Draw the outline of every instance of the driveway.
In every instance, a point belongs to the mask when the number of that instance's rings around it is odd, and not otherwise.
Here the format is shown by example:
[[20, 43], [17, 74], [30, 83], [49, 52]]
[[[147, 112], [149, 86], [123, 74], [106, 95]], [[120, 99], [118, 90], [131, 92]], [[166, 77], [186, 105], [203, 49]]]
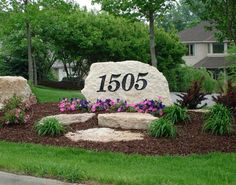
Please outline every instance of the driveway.
[[75, 184], [67, 183], [55, 180], [42, 178], [32, 177], [33, 176], [18, 175], [4, 172], [0, 172], [0, 185], [83, 185], [81, 184]]

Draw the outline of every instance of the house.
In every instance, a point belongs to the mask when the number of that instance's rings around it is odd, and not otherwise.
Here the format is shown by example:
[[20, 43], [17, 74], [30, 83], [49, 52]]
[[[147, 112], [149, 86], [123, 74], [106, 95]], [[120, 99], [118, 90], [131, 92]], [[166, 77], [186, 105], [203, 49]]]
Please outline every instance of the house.
[[208, 22], [202, 22], [200, 23], [194, 27], [179, 32], [180, 41], [184, 44], [186, 45], [187, 49], [186, 55], [182, 59], [186, 62], [186, 65], [195, 67], [196, 68], [205, 68], [212, 71], [219, 71], [228, 66], [232, 64], [231, 63], [226, 61], [225, 57], [227, 53], [227, 49], [229, 45], [229, 41], [225, 41], [222, 43], [218, 42], [214, 35], [214, 31], [210, 31], [205, 28], [210, 25], [209, 24]]
[[[61, 61], [57, 61], [53, 64], [52, 68], [53, 72], [58, 80], [58, 81], [62, 81], [64, 77], [65, 79], [67, 76], [64, 65]], [[71, 66], [67, 65], [67, 67], [69, 74], [72, 74], [73, 72], [73, 66]]]

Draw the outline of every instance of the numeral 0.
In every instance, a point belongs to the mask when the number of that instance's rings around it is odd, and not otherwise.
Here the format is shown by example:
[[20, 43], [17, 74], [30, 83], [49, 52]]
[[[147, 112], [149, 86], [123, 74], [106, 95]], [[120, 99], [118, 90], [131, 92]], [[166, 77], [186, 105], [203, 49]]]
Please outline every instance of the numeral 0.
[[[136, 84], [134, 84], [135, 82], [135, 78], [133, 74], [131, 73], [127, 73], [123, 78], [121, 84], [120, 83], [117, 79], [122, 75], [120, 74], [112, 74], [110, 78], [109, 84], [107, 89], [109, 90], [107, 91], [113, 92], [117, 91], [120, 87], [121, 86], [124, 91], [130, 91], [133, 87], [137, 90], [142, 90], [146, 88], [148, 83], [147, 84], [147, 80], [141, 77], [144, 77], [148, 75], [148, 73], [139, 73], [136, 82]], [[104, 90], [105, 85], [106, 75], [101, 76], [98, 78], [101, 78], [101, 81], [99, 90], [96, 92], [106, 92], [105, 88]], [[127, 84], [127, 80], [130, 79], [130, 84]]]

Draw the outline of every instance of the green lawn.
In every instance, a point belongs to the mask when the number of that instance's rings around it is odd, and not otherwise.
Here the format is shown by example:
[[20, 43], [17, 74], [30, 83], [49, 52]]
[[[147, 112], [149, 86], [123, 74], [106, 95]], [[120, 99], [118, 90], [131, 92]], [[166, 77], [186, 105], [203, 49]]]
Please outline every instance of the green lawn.
[[38, 87], [33, 87], [33, 89], [32, 89], [34, 93], [37, 97], [39, 102], [41, 103], [46, 102], [59, 102], [60, 99], [65, 98], [76, 98], [74, 97], [80, 98], [84, 98], [80, 91], [76, 91], [56, 89], [40, 86], [36, 86]]
[[0, 169], [10, 171], [40, 176], [53, 177], [61, 179], [65, 179], [71, 181], [94, 181], [105, 184], [126, 185], [130, 184], [135, 185], [236, 185], [236, 154], [232, 154], [214, 153], [206, 155], [178, 156], [152, 156], [128, 155], [116, 153], [100, 152], [96, 152], [79, 149], [52, 147], [39, 145], [10, 143], [1, 141], [0, 144]]

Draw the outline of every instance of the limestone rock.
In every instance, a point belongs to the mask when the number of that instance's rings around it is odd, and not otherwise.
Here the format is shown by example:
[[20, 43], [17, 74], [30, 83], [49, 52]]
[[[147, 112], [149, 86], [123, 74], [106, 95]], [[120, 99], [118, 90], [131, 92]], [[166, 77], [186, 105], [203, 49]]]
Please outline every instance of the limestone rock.
[[74, 133], [70, 132], [65, 135], [65, 136], [71, 140], [76, 142], [80, 140], [90, 141], [101, 142], [121, 141], [142, 140], [144, 136], [142, 133], [135, 133], [127, 131], [115, 131], [114, 129], [106, 128], [94, 128], [90, 129], [77, 131]]
[[140, 113], [129, 113], [123, 112], [125, 113], [117, 113], [99, 114], [98, 117], [98, 125], [104, 127], [116, 128], [129, 129], [135, 129], [146, 130], [151, 122], [154, 120], [158, 119], [158, 118], [151, 115], [152, 114]]
[[14, 96], [14, 95], [19, 96], [21, 97], [23, 101], [30, 101], [31, 104], [36, 103], [36, 100], [33, 94], [32, 93], [30, 86], [27, 84], [27, 80], [26, 79], [22, 77], [8, 76], [0, 76], [0, 108], [2, 107], [3, 109], [4, 102]]
[[45, 119], [50, 118], [55, 118], [59, 120], [63, 125], [69, 125], [75, 123], [82, 123], [87, 121], [92, 118], [97, 114], [94, 113], [82, 113], [78, 114], [62, 114], [49, 116], [42, 118], [40, 122], [41, 122]]
[[95, 63], [91, 65], [90, 71], [85, 81], [85, 86], [82, 92], [86, 99], [94, 103], [98, 99], [103, 99], [103, 100], [108, 98], [116, 100], [117, 98], [128, 101], [128, 103], [137, 103], [142, 101], [146, 99], [150, 99], [157, 100], [160, 95], [163, 99], [163, 103], [168, 106], [172, 104], [167, 80], [161, 72], [160, 72], [154, 67], [147, 64], [136, 61], [125, 61], [121, 62], [107, 62]]

